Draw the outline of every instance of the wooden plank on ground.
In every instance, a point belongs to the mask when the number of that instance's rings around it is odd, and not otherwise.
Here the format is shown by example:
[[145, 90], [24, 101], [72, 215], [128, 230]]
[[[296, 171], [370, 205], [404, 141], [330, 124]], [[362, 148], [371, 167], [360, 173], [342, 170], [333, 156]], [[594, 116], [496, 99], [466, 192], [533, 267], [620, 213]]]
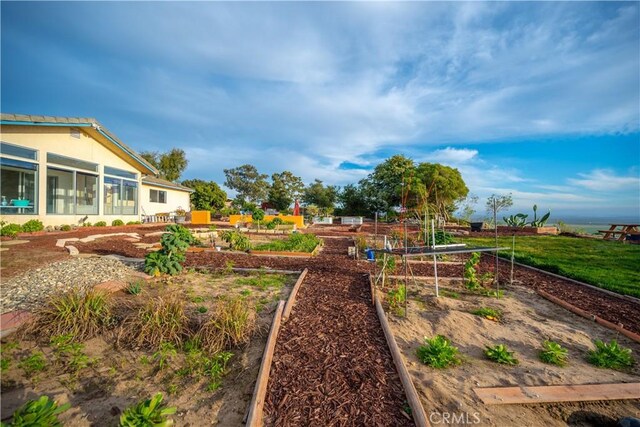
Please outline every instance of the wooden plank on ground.
[[284, 301], [280, 301], [277, 307], [264, 351], [255, 387], [254, 392], [246, 422], [246, 425], [250, 427], [258, 427], [263, 425], [263, 411], [271, 365], [284, 308]]
[[615, 383], [613, 384], [556, 385], [552, 386], [526, 386], [504, 387], [478, 388], [473, 389], [476, 394], [487, 405], [495, 404], [544, 403], [567, 402], [612, 400], [640, 399], [640, 383]]
[[308, 272], [308, 268], [305, 268], [297, 280], [286, 303], [283, 314], [283, 321], [287, 321], [294, 305], [297, 294], [302, 283]]

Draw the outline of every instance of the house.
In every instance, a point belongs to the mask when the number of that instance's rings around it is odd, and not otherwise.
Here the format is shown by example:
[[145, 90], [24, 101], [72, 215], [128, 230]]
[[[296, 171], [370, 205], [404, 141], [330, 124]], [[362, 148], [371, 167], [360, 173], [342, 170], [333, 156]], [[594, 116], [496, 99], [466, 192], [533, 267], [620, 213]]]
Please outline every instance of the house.
[[179, 207], [189, 211], [191, 189], [159, 178], [157, 170], [137, 153], [93, 118], [56, 117], [10, 114], [2, 113], [0, 118], [0, 212], [2, 221], [22, 224], [31, 219], [39, 219], [46, 225], [76, 224], [106, 221], [108, 225], [117, 218], [125, 222], [141, 221], [143, 216], [175, 211]]

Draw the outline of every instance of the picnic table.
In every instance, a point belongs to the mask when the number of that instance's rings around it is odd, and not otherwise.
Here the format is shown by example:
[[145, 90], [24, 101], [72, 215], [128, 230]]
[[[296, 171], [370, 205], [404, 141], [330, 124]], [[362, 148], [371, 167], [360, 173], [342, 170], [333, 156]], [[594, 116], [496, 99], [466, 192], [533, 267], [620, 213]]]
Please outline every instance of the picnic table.
[[[599, 233], [604, 233], [603, 239], [616, 239], [620, 241], [624, 240], [627, 234], [631, 234], [638, 233], [638, 227], [640, 227], [640, 224], [610, 224], [609, 230], [598, 230]], [[619, 234], [619, 237], [615, 237]]]

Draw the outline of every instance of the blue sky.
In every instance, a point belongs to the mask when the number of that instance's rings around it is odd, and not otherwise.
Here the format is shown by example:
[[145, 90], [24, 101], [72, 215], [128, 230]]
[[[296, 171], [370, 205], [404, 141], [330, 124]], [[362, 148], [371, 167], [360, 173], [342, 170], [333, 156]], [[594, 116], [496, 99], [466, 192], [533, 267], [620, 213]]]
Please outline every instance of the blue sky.
[[224, 181], [223, 169], [250, 162], [267, 174], [288, 169], [310, 183], [315, 177], [337, 186], [357, 181], [388, 156], [401, 153], [420, 161], [440, 162], [459, 168], [471, 191], [482, 199], [493, 193], [513, 193], [515, 210], [529, 211], [533, 202], [560, 215], [640, 215], [640, 11], [638, 2], [307, 3], [111, 2], [1, 2], [1, 110], [13, 113], [94, 117], [137, 150], [167, 150], [177, 145], [186, 151], [190, 163], [184, 177]]

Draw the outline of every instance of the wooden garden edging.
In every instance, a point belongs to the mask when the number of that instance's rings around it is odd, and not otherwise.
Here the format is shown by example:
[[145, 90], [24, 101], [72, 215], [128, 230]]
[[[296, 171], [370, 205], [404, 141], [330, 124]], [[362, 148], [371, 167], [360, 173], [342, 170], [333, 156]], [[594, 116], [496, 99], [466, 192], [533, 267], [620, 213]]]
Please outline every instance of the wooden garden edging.
[[283, 320], [285, 323], [290, 314], [295, 303], [295, 299], [302, 283], [304, 279], [308, 272], [308, 268], [305, 268], [300, 275], [297, 280], [290, 294], [285, 306], [283, 313]]
[[613, 323], [601, 318], [598, 316], [587, 312], [577, 307], [542, 290], [537, 290], [537, 293], [544, 298], [556, 304], [557, 304], [579, 316], [592, 320], [605, 327], [620, 333], [633, 341], [640, 343], [640, 335], [628, 330], [621, 326]]
[[270, 370], [276, 342], [280, 327], [285, 302], [281, 300], [278, 304], [270, 330], [260, 367], [258, 376], [254, 390], [253, 396], [250, 405], [246, 424], [251, 427], [259, 427], [263, 425], [263, 412]]
[[387, 320], [378, 295], [375, 296], [375, 304], [378, 317], [384, 332], [385, 337], [395, 365], [399, 375], [410, 407], [412, 412], [412, 416], [417, 427], [430, 427], [426, 414], [414, 385], [403, 361], [402, 356], [396, 342]]
[[266, 256], [277, 256], [298, 257], [309, 258], [314, 256], [314, 253], [298, 252], [276, 251], [260, 251], [252, 250], [249, 252], [251, 255]]

